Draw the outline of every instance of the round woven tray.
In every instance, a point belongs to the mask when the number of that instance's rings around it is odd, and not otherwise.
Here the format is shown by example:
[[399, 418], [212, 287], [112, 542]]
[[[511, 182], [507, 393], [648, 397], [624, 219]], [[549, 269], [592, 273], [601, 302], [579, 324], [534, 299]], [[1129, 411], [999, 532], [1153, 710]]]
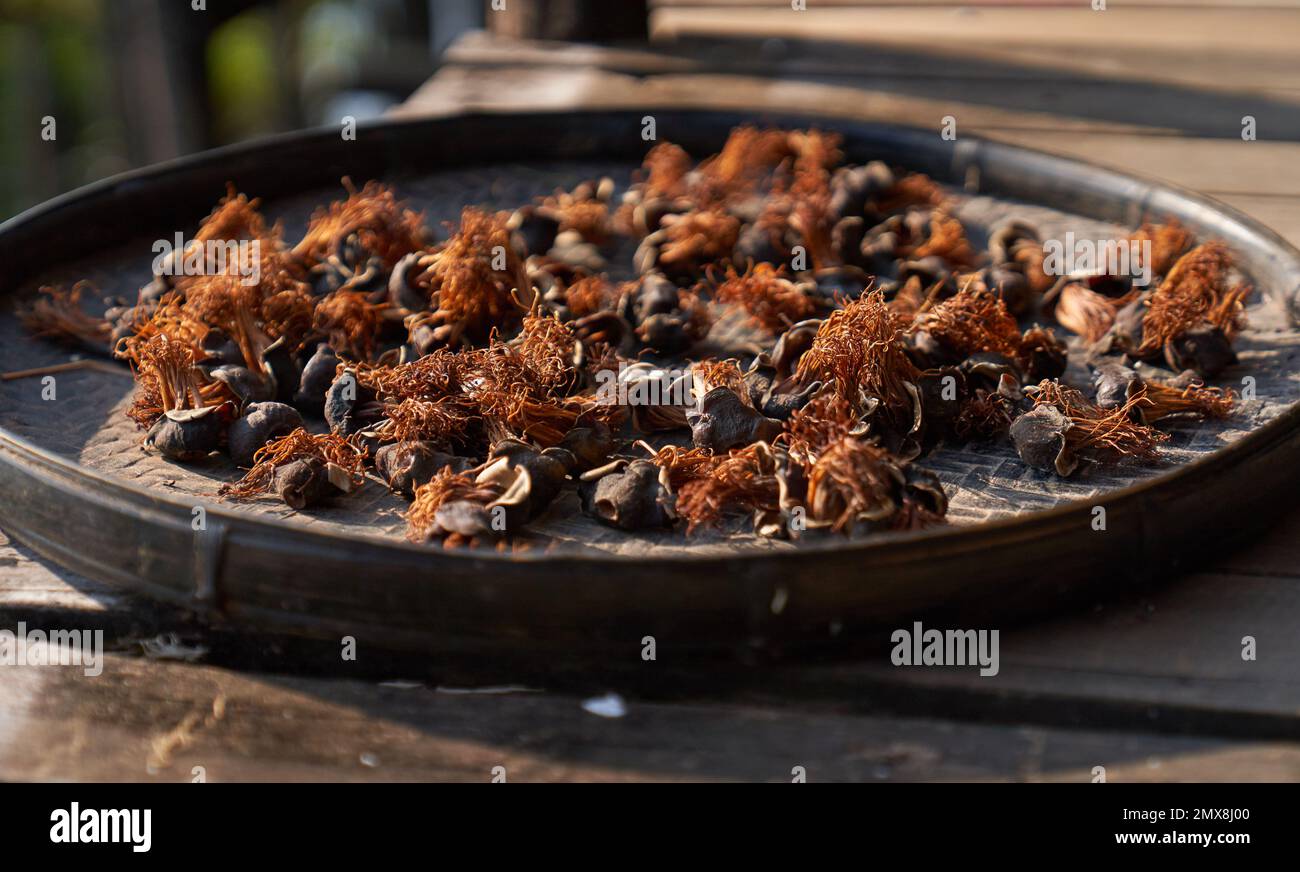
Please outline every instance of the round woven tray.
[[[1273, 234], [1216, 203], [1087, 165], [987, 142], [946, 143], [932, 133], [819, 119], [683, 112], [658, 114], [658, 134], [700, 155], [715, 151], [733, 126], [744, 121], [839, 129], [852, 162], [880, 158], [954, 185], [956, 211], [979, 246], [987, 229], [1009, 214], [1035, 220], [1046, 234], [1120, 235], [1144, 219], [1178, 217], [1199, 236], [1226, 240], [1259, 290], [1249, 307], [1250, 328], [1238, 343], [1242, 363], [1219, 382], [1239, 389], [1244, 374], [1255, 378], [1255, 394], [1229, 421], [1177, 424], [1157, 466], [1095, 467], [1066, 480], [1027, 468], [1007, 444], [942, 447], [920, 461], [941, 476], [951, 500], [950, 526], [923, 532], [788, 543], [725, 531], [687, 538], [681, 532], [628, 536], [583, 518], [569, 492], [532, 526], [524, 552], [444, 551], [409, 545], [402, 539], [404, 503], [376, 482], [336, 506], [295, 514], [273, 499], [231, 505], [215, 499], [216, 488], [238, 474], [225, 460], [197, 467], [175, 465], [140, 449], [141, 434], [123, 414], [133, 387], [128, 374], [89, 370], [58, 375], [56, 401], [42, 399], [40, 379], [0, 383], [0, 526], [37, 550], [87, 575], [128, 585], [235, 626], [325, 636], [352, 635], [383, 646], [417, 651], [637, 647], [646, 634], [679, 650], [802, 642], [837, 644], [860, 630], [944, 615], [967, 626], [1061, 603], [1083, 592], [1162, 572], [1265, 524], [1299, 477], [1300, 384], [1291, 361], [1300, 343], [1287, 314], [1300, 274], [1300, 256]], [[433, 223], [455, 219], [466, 203], [506, 209], [588, 178], [607, 175], [623, 186], [644, 153], [639, 113], [462, 116], [375, 126], [346, 143], [335, 133], [307, 133], [197, 156], [76, 191], [0, 226], [8, 294], [24, 294], [39, 284], [90, 278], [104, 294], [131, 294], [148, 279], [151, 242], [194, 227], [232, 180], [296, 238], [314, 206], [340, 196], [339, 178], [385, 180]], [[10, 310], [0, 314], [0, 372], [66, 361], [68, 351], [26, 336]], [[1106, 531], [1093, 529], [1094, 507], [1106, 507]], [[206, 529], [192, 529], [196, 505], [206, 512]], [[726, 347], [726, 319], [712, 338]]]

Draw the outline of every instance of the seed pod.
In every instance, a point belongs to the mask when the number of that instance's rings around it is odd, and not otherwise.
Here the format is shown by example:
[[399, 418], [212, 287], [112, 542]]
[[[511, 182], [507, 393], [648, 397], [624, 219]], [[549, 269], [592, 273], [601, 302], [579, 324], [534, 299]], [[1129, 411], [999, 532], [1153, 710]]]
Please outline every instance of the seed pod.
[[1207, 378], [1213, 378], [1238, 361], [1230, 340], [1221, 328], [1207, 323], [1176, 336], [1164, 346], [1164, 358], [1175, 372], [1190, 369]]
[[520, 208], [513, 213], [507, 225], [511, 233], [512, 244], [521, 257], [544, 255], [555, 245], [560, 226], [560, 220], [548, 210], [529, 205]]
[[374, 400], [373, 392], [361, 386], [353, 370], [347, 370], [336, 378], [331, 385], [326, 395], [324, 405], [324, 415], [333, 432], [346, 436], [350, 436], [364, 428], [367, 423], [362, 413], [363, 407]]
[[635, 291], [635, 314], [638, 324], [657, 314], [673, 314], [678, 310], [680, 297], [678, 287], [660, 273], [648, 273], [642, 277]]
[[1141, 294], [1130, 303], [1119, 309], [1109, 330], [1092, 349], [1093, 353], [1102, 354], [1114, 352], [1137, 356], [1137, 351], [1143, 344], [1143, 321], [1148, 309], [1148, 302], [1151, 296], [1150, 292]]
[[1003, 301], [1011, 314], [1018, 316], [1026, 315], [1032, 308], [1036, 298], [1021, 268], [1006, 264], [996, 264], [981, 272], [981, 280], [985, 286], [994, 291]]
[[285, 436], [304, 425], [301, 414], [291, 406], [276, 402], [257, 402], [249, 405], [244, 414], [231, 425], [228, 435], [228, 447], [231, 458], [235, 465], [241, 468], [251, 468], [257, 451], [273, 439]]
[[885, 225], [880, 225], [867, 231], [860, 245], [860, 256], [856, 261], [859, 265], [871, 274], [879, 275], [893, 272], [901, 243], [901, 238], [897, 231], [889, 229], [881, 230]]
[[1064, 375], [1068, 365], [1068, 349], [1064, 342], [1053, 332], [1046, 328], [1035, 326], [1025, 331], [1022, 336], [1020, 362], [1023, 366], [1026, 381], [1036, 383], [1046, 379], [1056, 379]]
[[824, 384], [820, 381], [814, 381], [799, 389], [783, 393], [772, 392], [763, 401], [761, 407], [762, 414], [771, 419], [778, 421], [786, 421], [797, 411], [807, 405], [821, 390]]
[[607, 344], [612, 348], [619, 349], [635, 335], [630, 324], [616, 312], [606, 310], [593, 313], [573, 321], [570, 325], [575, 335], [579, 340], [588, 345], [599, 342]]
[[939, 477], [932, 472], [910, 464], [905, 468], [904, 501], [914, 501], [921, 506], [923, 510], [939, 517], [946, 515], [948, 504], [948, 499]]
[[339, 265], [327, 260], [312, 267], [307, 278], [312, 294], [317, 297], [323, 297], [335, 292], [340, 288], [346, 280], [347, 274]]
[[287, 505], [296, 510], [300, 510], [317, 505], [336, 496], [351, 492], [353, 486], [349, 474], [339, 466], [309, 456], [291, 462], [275, 470], [271, 488]]
[[857, 300], [873, 282], [872, 277], [858, 267], [846, 265], [819, 269], [812, 273], [817, 295], [829, 304], [834, 305], [834, 301], [840, 298], [851, 300]]
[[635, 271], [639, 274], [645, 274], [657, 269], [660, 249], [667, 239], [667, 231], [661, 228], [644, 236], [633, 254], [633, 264]]
[[489, 508], [479, 503], [466, 500], [460, 500], [443, 504], [435, 511], [430, 533], [439, 536], [454, 534], [470, 539], [485, 537], [495, 539], [500, 537], [505, 530], [494, 525]]
[[868, 228], [863, 218], [855, 216], [841, 218], [833, 227], [831, 233], [831, 246], [834, 256], [843, 264], [859, 268], [867, 262], [862, 253], [862, 245]]
[[574, 456], [577, 470], [586, 471], [606, 464], [615, 446], [613, 435], [608, 425], [598, 421], [590, 427], [580, 427], [572, 429], [564, 437], [558, 447], [568, 450]]
[[[410, 325], [409, 336], [409, 343], [415, 358], [424, 357], [446, 345], [448, 336], [453, 332], [451, 326], [446, 324], [438, 325], [422, 320]], [[421, 316], [412, 316], [416, 318]]]
[[150, 318], [153, 313], [143, 307], [135, 306], [131, 307], [114, 307], [105, 312], [104, 320], [110, 324], [110, 332], [108, 344], [108, 353], [115, 355], [123, 340], [136, 334], [139, 323]]
[[323, 415], [326, 394], [333, 383], [339, 360], [332, 348], [327, 343], [319, 343], [314, 353], [303, 368], [297, 390], [293, 397], [293, 405], [304, 414]]
[[1078, 459], [1070, 450], [1066, 440], [1066, 435], [1072, 427], [1070, 420], [1052, 405], [1040, 405], [1016, 418], [1011, 425], [1010, 434], [1020, 458], [1030, 466], [1049, 471], [1053, 470], [1063, 477], [1070, 475], [1078, 466]]
[[960, 369], [953, 367], [944, 367], [923, 372], [916, 383], [921, 396], [921, 404], [924, 420], [926, 443], [930, 444], [951, 433], [971, 392], [966, 376]]
[[558, 235], [550, 251], [550, 256], [566, 265], [579, 268], [593, 274], [603, 271], [606, 266], [606, 261], [595, 244], [586, 241], [575, 231], [565, 231]]
[[714, 453], [722, 453], [733, 447], [745, 446], [757, 441], [770, 441], [783, 431], [781, 422], [767, 417], [744, 403], [733, 390], [723, 387], [715, 387], [699, 400], [696, 410], [687, 412], [687, 422], [692, 431], [692, 438], [696, 447], [711, 449]]
[[662, 355], [670, 355], [682, 352], [694, 343], [694, 339], [687, 328], [687, 321], [684, 316], [676, 313], [668, 314], [661, 313], [652, 315], [642, 321], [636, 330], [636, 336], [647, 349]]
[[384, 435], [373, 429], [366, 428], [359, 431], [351, 436], [348, 440], [355, 448], [363, 452], [366, 457], [373, 458], [380, 448], [385, 444]]
[[915, 260], [904, 261], [898, 265], [896, 278], [900, 286], [904, 284], [911, 278], [916, 277], [927, 292], [932, 288], [939, 286], [935, 298], [939, 300], [945, 299], [957, 293], [958, 288], [954, 273], [943, 259], [937, 256], [932, 255]]
[[209, 373], [209, 377], [226, 385], [236, 397], [240, 407], [245, 408], [252, 403], [269, 401], [273, 398], [274, 392], [272, 382], [262, 374], [253, 372], [243, 365], [228, 364], [216, 367]]
[[387, 298], [390, 275], [382, 259], [377, 256], [372, 256], [349, 276], [342, 289], [355, 291], [367, 295], [368, 301], [376, 304], [385, 302]]
[[570, 469], [576, 467], [576, 460], [570, 451], [563, 449], [550, 448], [539, 452], [534, 446], [508, 438], [494, 446], [486, 464], [475, 480], [477, 484], [499, 487], [503, 493], [492, 505], [506, 507], [507, 526], [511, 529], [517, 529], [543, 512], [561, 491]]
[[412, 252], [402, 257], [394, 267], [388, 279], [387, 292], [387, 300], [392, 307], [409, 313], [420, 312], [428, 309], [429, 301], [425, 294], [411, 284], [411, 279], [421, 271], [420, 262], [424, 254], [420, 252]]
[[224, 365], [244, 365], [245, 361], [240, 345], [219, 328], [210, 328], [200, 344], [205, 356], [198, 364], [206, 369], [214, 368]]
[[279, 402], [290, 404], [299, 385], [301, 374], [287, 337], [282, 336], [261, 352], [262, 370], [269, 376], [274, 386], [274, 399]]
[[773, 389], [775, 382], [775, 371], [770, 362], [770, 358], [766, 353], [762, 353], [754, 359], [749, 368], [743, 374], [744, 394], [747, 398], [750, 405], [756, 408], [760, 408]]
[[886, 164], [880, 161], [873, 161], [865, 165], [838, 169], [831, 178], [831, 197], [828, 211], [836, 217], [862, 217], [867, 211], [869, 204], [895, 184], [894, 174]]
[[145, 440], [146, 445], [157, 450], [167, 458], [184, 463], [201, 461], [218, 448], [228, 424], [229, 405], [203, 407], [198, 409], [168, 410], [154, 423]]
[[628, 531], [671, 527], [676, 518], [673, 508], [673, 498], [666, 485], [664, 472], [655, 464], [645, 460], [619, 460], [604, 467], [592, 470], [583, 476], [579, 485], [579, 494], [583, 511], [605, 525]]
[[1036, 226], [1028, 222], [1014, 219], [1002, 224], [989, 234], [988, 249], [994, 264], [1015, 263], [1015, 250], [1020, 246], [1027, 244], [1042, 247], [1040, 234]]
[[391, 490], [409, 499], [413, 496], [415, 487], [428, 481], [440, 470], [447, 468], [455, 472], [464, 472], [475, 464], [473, 460], [440, 451], [433, 442], [408, 440], [384, 445], [373, 454], [376, 472], [387, 482]]
[[981, 388], [988, 390], [995, 390], [1004, 375], [1010, 375], [1019, 382], [1023, 382], [1021, 371], [1015, 362], [1004, 355], [993, 352], [979, 352], [969, 356], [960, 365], [960, 370], [965, 374], [972, 389]]
[[1143, 381], [1136, 371], [1128, 367], [1115, 363], [1104, 363], [1095, 368], [1093, 375], [1096, 392], [1094, 402], [1101, 408], [1112, 409], [1121, 407], [1142, 388]]
[[688, 372], [679, 374], [661, 369], [648, 362], [643, 361], [619, 369], [618, 401], [630, 405], [634, 427], [641, 432], [648, 433], [678, 429], [687, 426], [686, 413], [693, 404], [693, 376]]
[[800, 358], [812, 345], [822, 322], [816, 318], [795, 323], [778, 338], [771, 355], [771, 364], [778, 378], [787, 378], [794, 373]]
[[791, 251], [779, 229], [756, 222], [746, 225], [740, 234], [733, 255], [734, 261], [741, 265], [763, 263], [779, 264], [789, 261]]

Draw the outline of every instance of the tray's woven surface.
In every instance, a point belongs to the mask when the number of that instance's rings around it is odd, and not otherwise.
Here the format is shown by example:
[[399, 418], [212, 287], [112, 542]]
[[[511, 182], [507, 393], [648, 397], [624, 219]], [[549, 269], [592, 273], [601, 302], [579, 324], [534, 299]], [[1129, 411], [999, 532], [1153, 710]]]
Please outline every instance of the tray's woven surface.
[[[949, 521], [962, 526], [1052, 507], [1066, 501], [1090, 498], [1192, 460], [1236, 440], [1300, 400], [1300, 375], [1295, 364], [1300, 348], [1300, 334], [1286, 326], [1281, 310], [1255, 293], [1248, 307], [1250, 327], [1237, 341], [1241, 362], [1217, 383], [1241, 391], [1244, 377], [1254, 378], [1254, 398], [1242, 401], [1231, 420], [1173, 424], [1172, 437], [1161, 449], [1161, 466], [1085, 467], [1068, 480], [1027, 468], [1008, 443], [939, 447], [919, 462], [940, 475], [951, 499]], [[57, 375], [55, 399], [43, 399], [41, 379], [24, 379], [0, 383], [0, 426], [93, 469], [121, 478], [141, 489], [206, 502], [215, 500], [218, 485], [239, 475], [227, 461], [215, 458], [206, 466], [179, 466], [141, 449], [142, 435], [124, 414], [133, 388], [125, 367], [120, 377], [91, 369]], [[464, 204], [509, 208], [588, 178], [609, 175], [625, 186], [632, 166], [569, 163], [513, 164], [386, 179], [434, 225], [457, 219]], [[799, 547], [732, 531], [685, 537], [681, 532], [630, 536], [603, 528], [579, 514], [576, 495], [569, 491], [532, 525], [528, 540], [536, 546], [565, 551], [643, 552], [647, 545], [700, 552]], [[401, 537], [405, 503], [372, 480], [363, 491], [331, 507], [296, 514], [269, 497], [240, 504], [241, 510], [290, 518], [296, 523]], [[105, 296], [131, 296], [149, 277], [151, 239], [143, 239], [117, 250], [76, 255], [76, 241], [69, 239], [69, 260], [52, 266], [42, 283], [91, 279]], [[1122, 234], [1125, 229], [1043, 208], [958, 194], [956, 211], [977, 247], [983, 246], [988, 229], [1010, 215], [1035, 221], [1047, 238], [1069, 231], [1095, 238]], [[11, 371], [66, 361], [69, 350], [27, 337], [11, 311], [0, 314], [0, 371]], [[288, 240], [299, 236], [313, 207], [341, 195], [338, 189], [317, 191], [263, 206], [268, 216], [283, 221]], [[723, 318], [709, 340], [722, 351], [735, 343], [736, 320]], [[625, 250], [608, 264], [612, 275], [626, 277], [631, 267]], [[1074, 347], [1069, 380], [1082, 386], [1087, 376]], [[177, 227], [191, 234], [198, 216], [187, 216]]]

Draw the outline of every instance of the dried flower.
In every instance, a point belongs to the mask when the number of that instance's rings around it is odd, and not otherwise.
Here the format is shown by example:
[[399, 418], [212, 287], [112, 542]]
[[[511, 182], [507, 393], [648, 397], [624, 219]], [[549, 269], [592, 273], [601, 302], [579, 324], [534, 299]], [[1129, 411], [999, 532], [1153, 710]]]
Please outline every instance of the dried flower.
[[830, 444], [822, 451], [807, 473], [807, 506], [809, 523], [827, 524], [833, 532], [848, 533], [857, 524], [887, 525], [900, 509], [899, 491], [904, 481], [900, 462], [877, 444], [862, 439], [847, 437]]
[[374, 344], [383, 321], [384, 313], [389, 307], [387, 303], [371, 303], [366, 294], [360, 291], [340, 290], [327, 295], [314, 306], [313, 327], [326, 336], [330, 347], [356, 360], [369, 360], [374, 350]]
[[657, 263], [666, 270], [676, 273], [691, 273], [699, 271], [709, 264], [729, 257], [735, 247], [740, 227], [740, 220], [720, 209], [709, 209], [665, 217], [664, 241], [658, 253]]
[[1194, 240], [1193, 235], [1176, 220], [1171, 220], [1163, 224], [1144, 223], [1139, 229], [1128, 238], [1130, 242], [1151, 242], [1151, 268], [1153, 275], [1165, 276], [1179, 257], [1190, 247]]
[[1106, 410], [1089, 401], [1078, 391], [1046, 379], [1031, 391], [1036, 408], [1014, 420], [1009, 431], [1022, 459], [1031, 465], [1042, 468], [1054, 468], [1061, 476], [1069, 476], [1077, 467], [1080, 457], [1115, 460], [1130, 458], [1150, 462], [1158, 458], [1157, 445], [1167, 440], [1168, 436], [1147, 426], [1134, 423], [1136, 407], [1149, 403], [1143, 390], [1133, 394], [1118, 408]]
[[338, 250], [345, 240], [354, 236], [365, 251], [380, 257], [386, 268], [390, 269], [405, 255], [424, 248], [429, 238], [422, 214], [407, 209], [397, 198], [392, 189], [376, 181], [367, 182], [359, 192], [348, 178], [343, 178], [343, 185], [349, 197], [316, 211], [303, 238], [293, 249], [293, 255], [300, 263], [309, 266], [319, 263]]
[[915, 206], [932, 207], [940, 205], [946, 199], [941, 188], [927, 176], [921, 173], [909, 173], [898, 180], [880, 199], [876, 205], [878, 210], [883, 213], [896, 212]]
[[70, 288], [45, 286], [40, 289], [39, 296], [31, 303], [17, 307], [17, 313], [25, 328], [35, 336], [58, 339], [65, 342], [82, 343], [91, 348], [103, 349], [110, 339], [112, 328], [107, 320], [89, 315], [82, 307], [82, 296], [87, 290], [94, 292], [94, 287], [89, 282], [79, 281]]
[[522, 314], [533, 306], [535, 292], [524, 263], [511, 244], [507, 213], [490, 214], [467, 206], [463, 211], [459, 228], [443, 246], [419, 261], [423, 271], [413, 279], [414, 284], [425, 291], [434, 303], [433, 321], [440, 343], [453, 346], [462, 342], [479, 343], [485, 341], [494, 329], [511, 330], [517, 325]]
[[926, 333], [961, 359], [980, 352], [998, 353], [1014, 360], [1021, 356], [1022, 335], [1017, 322], [998, 295], [988, 290], [979, 291], [967, 288], [918, 316], [912, 329]]
[[[702, 527], [716, 525], [727, 512], [771, 511], [779, 508], [775, 458], [769, 445], [760, 442], [711, 458], [697, 469], [698, 474], [675, 485], [677, 514], [688, 521], [688, 534]], [[675, 470], [679, 477], [686, 467], [679, 462], [676, 470], [667, 468], [671, 481]]]
[[1178, 259], [1150, 299], [1148, 311], [1143, 319], [1143, 341], [1138, 351], [1145, 356], [1158, 353], [1181, 335], [1204, 323], [1217, 327], [1229, 340], [1244, 326], [1243, 303], [1251, 288], [1244, 286], [1226, 287], [1228, 272], [1232, 265], [1231, 255], [1222, 243], [1213, 242], [1200, 245]]
[[763, 262], [741, 274], [728, 267], [724, 280], [714, 290], [714, 296], [720, 303], [741, 306], [750, 317], [751, 322], [771, 332], [778, 332], [812, 316], [815, 311], [814, 303], [804, 290], [786, 277], [783, 268], [776, 268]]
[[830, 446], [852, 435], [861, 435], [862, 424], [852, 407], [844, 398], [835, 393], [825, 392], [814, 398], [805, 406], [794, 413], [786, 424], [785, 439], [790, 455], [805, 464], [810, 464]]
[[496, 538], [501, 530], [493, 525], [488, 506], [502, 495], [501, 487], [495, 483], [479, 483], [473, 475], [445, 468], [435, 473], [430, 481], [415, 487], [412, 503], [404, 516], [408, 525], [407, 537], [412, 541], [423, 543], [441, 541], [444, 547], [471, 544], [483, 537]]
[[1228, 417], [1233, 412], [1236, 396], [1234, 391], [1205, 386], [1197, 380], [1182, 388], [1151, 381], [1144, 381], [1146, 403], [1138, 405], [1136, 410], [1142, 423], [1149, 425], [1173, 417], [1188, 417], [1222, 419]]
[[834, 312], [820, 325], [810, 348], [800, 357], [795, 376], [803, 385], [815, 380], [824, 383], [860, 413], [865, 411], [871, 398], [878, 399], [885, 411], [903, 423], [913, 418], [915, 400], [914, 385], [919, 373], [909, 357], [901, 340], [902, 327], [885, 302], [883, 292], [875, 291], [865, 295]]
[[195, 365], [195, 356], [192, 348], [163, 334], [156, 334], [138, 350], [139, 360], [135, 367], [137, 386], [134, 402], [127, 413], [140, 428], [147, 428], [166, 412], [202, 408], [209, 404], [204, 394], [209, 382]]
[[1060, 324], [1078, 335], [1088, 344], [1096, 343], [1110, 330], [1118, 311], [1137, 299], [1139, 292], [1133, 291], [1121, 297], [1110, 297], [1092, 290], [1080, 282], [1071, 282], [1064, 285], [1056, 298], [1055, 317]]
[[[319, 501], [334, 493], [346, 493], [361, 486], [364, 481], [362, 469], [366, 453], [337, 434], [312, 435], [300, 427], [287, 435], [270, 441], [255, 453], [253, 466], [239, 482], [223, 485], [218, 492], [223, 496], [237, 499], [247, 499], [266, 492], [274, 486], [292, 507], [301, 508]], [[303, 474], [292, 480], [277, 481], [278, 472], [297, 462], [311, 462], [296, 471]]]
[[971, 265], [978, 259], [965, 234], [965, 231], [960, 221], [943, 210], [937, 209], [930, 216], [929, 235], [909, 252], [910, 256], [915, 259], [931, 256], [939, 256], [952, 265]]

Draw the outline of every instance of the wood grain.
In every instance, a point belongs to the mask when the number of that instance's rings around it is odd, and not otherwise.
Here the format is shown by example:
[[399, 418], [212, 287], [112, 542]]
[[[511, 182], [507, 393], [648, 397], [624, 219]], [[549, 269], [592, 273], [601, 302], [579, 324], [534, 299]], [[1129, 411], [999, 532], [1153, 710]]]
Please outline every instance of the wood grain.
[[112, 655], [101, 677], [91, 679], [69, 669], [26, 668], [0, 686], [0, 774], [9, 779], [189, 781], [200, 775], [210, 781], [370, 781], [421, 780], [490, 781], [495, 767], [503, 767], [507, 781], [740, 780], [790, 781], [799, 766], [810, 781], [970, 780], [1092, 781], [1095, 766], [1105, 766], [1108, 781], [1239, 779], [1300, 779], [1300, 747], [1289, 743], [1232, 743], [1211, 739], [1049, 728], [952, 724], [926, 719], [807, 712], [795, 707], [628, 702], [624, 717], [609, 719], [586, 713], [581, 696], [523, 693], [505, 695], [448, 693], [429, 687], [249, 674]]

